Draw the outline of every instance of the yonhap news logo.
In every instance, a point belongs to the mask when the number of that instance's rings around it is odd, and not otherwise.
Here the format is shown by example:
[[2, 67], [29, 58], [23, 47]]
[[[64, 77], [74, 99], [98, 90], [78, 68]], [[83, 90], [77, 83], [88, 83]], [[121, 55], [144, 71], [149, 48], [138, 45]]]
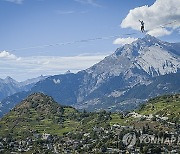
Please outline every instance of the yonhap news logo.
[[164, 145], [162, 144], [167, 145], [180, 145], [180, 135], [177, 136], [173, 135], [168, 135], [168, 137], [160, 137], [155, 135], [143, 134], [139, 136], [138, 136], [134, 133], [128, 133], [124, 135], [122, 141], [124, 145], [128, 148], [131, 148], [135, 146], [137, 142], [141, 144], [143, 143], [144, 144], [159, 144]]
[[128, 133], [124, 135], [123, 138], [123, 143], [128, 147], [126, 148], [130, 148], [133, 147], [136, 143], [136, 139], [137, 141], [135, 133]]

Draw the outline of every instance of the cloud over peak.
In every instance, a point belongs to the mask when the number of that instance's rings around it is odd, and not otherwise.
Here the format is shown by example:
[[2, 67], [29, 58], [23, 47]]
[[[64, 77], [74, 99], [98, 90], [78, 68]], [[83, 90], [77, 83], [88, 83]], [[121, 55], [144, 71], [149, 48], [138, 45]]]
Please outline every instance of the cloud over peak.
[[121, 26], [123, 28], [131, 28], [136, 30], [140, 30], [140, 24], [138, 20], [143, 20], [145, 23], [145, 29], [148, 30], [148, 33], [155, 36], [159, 36], [168, 35], [172, 33], [173, 31], [174, 30], [180, 26], [180, 1], [178, 0], [156, 0], [156, 1], [153, 5], [149, 6], [145, 5], [147, 6], [138, 7], [131, 10], [129, 12], [125, 19], [122, 21]]
[[115, 40], [114, 40], [113, 44], [120, 44], [121, 45], [130, 44], [135, 41], [137, 40], [137, 38], [129, 37], [127, 38], [118, 38]]

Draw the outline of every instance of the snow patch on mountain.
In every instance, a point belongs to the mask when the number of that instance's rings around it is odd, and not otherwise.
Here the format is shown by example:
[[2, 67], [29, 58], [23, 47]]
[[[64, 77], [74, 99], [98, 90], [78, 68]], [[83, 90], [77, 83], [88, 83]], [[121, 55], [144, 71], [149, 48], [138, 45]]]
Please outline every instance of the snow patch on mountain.
[[59, 79], [55, 80], [57, 79], [53, 79], [53, 82], [56, 84], [60, 84], [61, 81]]

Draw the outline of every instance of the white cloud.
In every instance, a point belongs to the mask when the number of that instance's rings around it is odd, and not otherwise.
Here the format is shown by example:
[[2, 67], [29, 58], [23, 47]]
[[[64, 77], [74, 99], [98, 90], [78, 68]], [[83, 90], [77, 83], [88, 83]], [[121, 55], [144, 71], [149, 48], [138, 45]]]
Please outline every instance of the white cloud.
[[[100, 55], [96, 54], [98, 55], [88, 55], [69, 57], [47, 56], [43, 56], [25, 57], [21, 57], [21, 59], [17, 60], [13, 60], [6, 58], [0, 58], [0, 78], [5, 78], [6, 76], [10, 76], [18, 80], [24, 80], [28, 78], [31, 78], [42, 75], [54, 75], [64, 73], [68, 70], [72, 72], [76, 72], [82, 70], [83, 70], [89, 67], [103, 59], [108, 54]], [[2, 57], [9, 57], [8, 55], [5, 56], [1, 54]], [[13, 57], [9, 56], [13, 59]]]
[[155, 29], [154, 29], [148, 32], [148, 34], [152, 35], [153, 36], [160, 36], [169, 35], [173, 32], [171, 31], [166, 30], [168, 29], [162, 28], [157, 28]]
[[[156, 1], [153, 5], [149, 6], [146, 6], [138, 7], [132, 10], [130, 10], [128, 14], [124, 20], [122, 21], [121, 26], [123, 28], [131, 28], [136, 30], [140, 30], [140, 25], [139, 20], [143, 20], [145, 23], [145, 29], [149, 31], [149, 34], [151, 34], [155, 36], [159, 36], [168, 35], [174, 30], [180, 26], [180, 0], [156, 0]], [[168, 30], [169, 28], [172, 30]]]
[[20, 57], [16, 57], [15, 55], [10, 53], [6, 51], [2, 51], [1, 53], [0, 51], [0, 59], [4, 59], [15, 60], [20, 60], [21, 58]]
[[118, 38], [115, 40], [114, 40], [113, 44], [118, 44], [123, 45], [132, 43], [132, 42], [137, 40], [137, 38], [127, 37], [129, 38]]
[[18, 4], [22, 4], [24, 0], [5, 0], [5, 1], [14, 3]]
[[83, 4], [87, 4], [97, 7], [103, 7], [97, 3], [96, 4], [96, 0], [73, 0], [75, 1]]

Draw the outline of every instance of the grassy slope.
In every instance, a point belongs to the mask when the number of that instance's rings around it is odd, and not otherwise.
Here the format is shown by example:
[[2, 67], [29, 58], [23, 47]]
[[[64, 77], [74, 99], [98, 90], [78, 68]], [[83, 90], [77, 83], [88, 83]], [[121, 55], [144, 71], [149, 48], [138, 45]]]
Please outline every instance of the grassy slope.
[[25, 137], [26, 135], [28, 136], [30, 135], [26, 133], [29, 132], [33, 132], [42, 133], [44, 132], [49, 133], [55, 135], [61, 136], [66, 132], [73, 131], [79, 123], [79, 122], [75, 120], [73, 121], [69, 119], [69, 118], [65, 116], [66, 112], [63, 114], [65, 120], [64, 120], [62, 124], [57, 123], [55, 119], [59, 117], [55, 117], [47, 116], [41, 120], [37, 120], [37, 116], [38, 117], [43, 115], [36, 114], [38, 113], [32, 109], [31, 109], [30, 113], [32, 113], [31, 116], [31, 117], [24, 116], [22, 121], [17, 115], [12, 112], [3, 118], [0, 122], [1, 129], [0, 130], [0, 136], [2, 136], [5, 134], [14, 134], [14, 136]]
[[67, 132], [72, 131], [79, 122], [77, 121], [70, 121], [69, 117], [68, 117], [70, 113], [78, 113], [75, 109], [67, 107], [62, 107], [51, 99], [50, 97], [40, 94], [36, 94], [36, 95], [28, 97], [27, 99], [14, 108], [14, 109], [1, 119], [0, 124], [0, 136], [2, 136], [6, 134], [12, 134], [19, 137], [24, 137], [28, 136], [34, 132], [41, 133], [45, 132], [48, 133], [55, 135], [61, 135], [65, 132]]
[[180, 124], [180, 94], [175, 94], [177, 95], [167, 95], [159, 97], [153, 98], [155, 99], [150, 99], [147, 104], [137, 111], [139, 113], [143, 115], [147, 115], [151, 114], [154, 115], [158, 115], [162, 117], [168, 117], [171, 122], [172, 120], [172, 122], [176, 119], [178, 119]]
[[[134, 125], [137, 120], [136, 118], [128, 117], [123, 118], [120, 113], [112, 113], [111, 115], [106, 112], [92, 113], [83, 113], [79, 112], [73, 108], [69, 107], [62, 107], [58, 105], [58, 104], [48, 97], [41, 94], [39, 98], [30, 97], [19, 105], [15, 107], [12, 111], [2, 118], [0, 122], [0, 136], [3, 136], [9, 134], [19, 138], [23, 138], [31, 135], [35, 132], [40, 133], [46, 132], [51, 134], [61, 136], [65, 133], [84, 130], [86, 132], [91, 131], [94, 126], [99, 126], [106, 127], [109, 125], [117, 124], [124, 125]], [[164, 96], [155, 98], [150, 100], [147, 104], [143, 106], [139, 110], [135, 111], [143, 115], [153, 114], [154, 115], [168, 116], [172, 122], [176, 118], [180, 119], [180, 95], [173, 95], [175, 96], [169, 95], [171, 96]], [[139, 126], [144, 126], [147, 122], [153, 126], [162, 127], [156, 122], [141, 121], [143, 122], [138, 122]]]

